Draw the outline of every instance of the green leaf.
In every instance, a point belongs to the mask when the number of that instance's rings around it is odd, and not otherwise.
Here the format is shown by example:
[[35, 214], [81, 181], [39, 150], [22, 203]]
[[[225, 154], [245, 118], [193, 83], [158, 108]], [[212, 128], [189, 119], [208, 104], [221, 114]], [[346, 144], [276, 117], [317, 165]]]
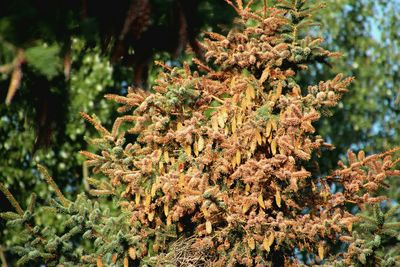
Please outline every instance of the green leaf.
[[27, 63], [40, 73], [50, 79], [57, 75], [61, 69], [61, 61], [59, 56], [60, 48], [56, 43], [50, 46], [46, 46], [43, 44], [26, 49], [25, 54]]
[[206, 109], [203, 114], [204, 114], [204, 116], [208, 119], [210, 119], [214, 111], [216, 110], [215, 107], [217, 107], [221, 106], [221, 103], [216, 100], [214, 100], [210, 103], [209, 107], [211, 108]]

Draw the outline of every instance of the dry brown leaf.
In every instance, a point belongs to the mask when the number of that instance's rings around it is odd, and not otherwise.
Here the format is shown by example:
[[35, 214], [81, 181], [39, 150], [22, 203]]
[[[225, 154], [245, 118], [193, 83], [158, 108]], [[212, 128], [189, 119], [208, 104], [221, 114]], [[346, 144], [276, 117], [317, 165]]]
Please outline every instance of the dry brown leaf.
[[201, 152], [204, 148], [204, 140], [203, 136], [200, 135], [198, 141], [198, 151]]
[[253, 237], [249, 237], [251, 238], [248, 238], [248, 245], [251, 250], [254, 250], [255, 248], [255, 241]]
[[164, 161], [167, 163], [169, 163], [170, 159], [169, 158], [169, 154], [168, 150], [165, 150], [163, 154], [164, 158]]
[[136, 260], [136, 252], [135, 248], [131, 247], [129, 247], [128, 252], [129, 257], [133, 260]]
[[281, 195], [279, 190], [277, 190], [275, 196], [275, 200], [278, 207], [281, 207]]
[[319, 243], [318, 250], [318, 255], [321, 260], [325, 259], [324, 258], [325, 253], [325, 249], [323, 243], [321, 243], [323, 242]]
[[261, 208], [264, 209], [265, 209], [265, 206], [263, 198], [262, 193], [258, 196], [258, 202]]
[[163, 208], [165, 216], [168, 217], [169, 213], [169, 205], [166, 203], [164, 203], [164, 208]]
[[261, 84], [264, 83], [267, 79], [270, 73], [270, 66], [267, 66], [264, 70], [259, 80], [259, 81]]
[[271, 151], [272, 155], [276, 155], [277, 151], [277, 143], [275, 139], [273, 139], [271, 143]]
[[97, 267], [103, 267], [102, 258], [101, 256], [98, 256], [96, 260]]
[[212, 225], [210, 221], [206, 221], [206, 232], [209, 234], [211, 234], [212, 230]]

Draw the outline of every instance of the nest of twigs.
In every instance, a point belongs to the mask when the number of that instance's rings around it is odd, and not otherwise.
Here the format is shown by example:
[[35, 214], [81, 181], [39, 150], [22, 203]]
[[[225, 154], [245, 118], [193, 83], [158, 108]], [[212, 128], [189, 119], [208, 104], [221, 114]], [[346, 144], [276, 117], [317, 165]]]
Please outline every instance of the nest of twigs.
[[153, 259], [157, 266], [168, 266], [203, 267], [207, 267], [211, 266], [212, 261], [209, 253], [203, 250], [197, 249], [195, 245], [196, 237], [181, 237], [172, 244], [168, 253], [163, 253], [157, 256]]

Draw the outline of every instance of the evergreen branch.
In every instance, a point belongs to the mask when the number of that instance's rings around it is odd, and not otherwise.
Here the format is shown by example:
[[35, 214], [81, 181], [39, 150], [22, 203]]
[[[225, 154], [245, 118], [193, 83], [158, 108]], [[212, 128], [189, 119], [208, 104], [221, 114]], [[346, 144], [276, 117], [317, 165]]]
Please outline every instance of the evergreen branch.
[[[109, 133], [96, 117], [81, 113], [99, 131], [101, 138], [92, 141], [102, 152], [100, 156], [87, 152], [80, 152], [89, 159], [85, 164], [95, 166], [93, 173], [103, 173], [109, 182], [97, 181], [84, 174], [85, 181], [95, 188], [89, 192], [97, 196], [114, 194], [112, 201], [122, 214], [116, 217], [110, 216], [110, 209], [101, 210], [99, 202], [92, 201], [82, 194], [73, 203], [67, 200], [45, 168], [38, 164], [39, 170], [60, 200], [51, 199], [56, 209], [67, 218], [62, 233], [53, 234], [38, 250], [38, 238], [21, 248], [21, 263], [53, 256], [41, 253], [42, 247], [56, 253], [51, 263], [78, 265], [87, 259], [99, 266], [110, 264], [128, 265], [127, 254], [141, 266], [147, 263], [166, 265], [160, 252], [172, 251], [171, 256], [176, 265], [188, 266], [194, 247], [201, 253], [210, 251], [217, 261], [231, 265], [262, 266], [272, 265], [288, 266], [299, 261], [293, 250], [302, 247], [309, 256], [317, 251], [321, 261], [338, 238], [352, 246], [342, 254], [345, 261], [374, 265], [382, 263], [387, 257], [381, 257], [380, 250], [387, 241], [387, 234], [394, 237], [398, 222], [384, 224], [386, 219], [379, 205], [375, 205], [373, 216], [359, 215], [362, 221], [353, 232], [352, 227], [357, 218], [347, 203], [363, 206], [378, 203], [382, 198], [373, 196], [363, 190], [373, 180], [364, 168], [380, 174], [393, 162], [383, 154], [367, 157], [349, 157], [350, 167], [342, 166], [333, 176], [316, 178], [304, 169], [313, 154], [328, 146], [321, 137], [315, 135], [311, 123], [318, 120], [321, 115], [315, 110], [335, 106], [352, 78], [342, 80], [341, 76], [308, 89], [309, 93], [304, 95], [294, 76], [312, 62], [323, 62], [333, 54], [319, 46], [323, 39], [304, 38], [302, 29], [314, 24], [306, 20], [311, 9], [304, 9], [306, 0], [278, 0], [284, 7], [267, 9], [264, 0], [264, 18], [247, 9], [251, 2], [244, 8], [243, 0], [224, 0], [239, 12], [241, 26], [226, 35], [209, 34], [206, 47], [213, 68], [220, 67], [217, 73], [202, 63], [198, 63], [198, 69], [208, 72], [200, 77], [197, 71], [192, 74], [188, 66], [170, 68], [166, 66], [152, 95], [136, 94], [130, 89], [127, 97], [112, 95], [105, 96], [123, 105], [124, 112], [141, 103], [131, 116], [117, 118]], [[84, 240], [93, 240], [94, 252], [80, 259], [71, 251], [77, 245], [70, 240], [81, 233]], [[27, 225], [32, 221], [33, 198], [22, 219], [17, 213], [4, 215]], [[344, 191], [331, 195], [328, 180], [333, 178]], [[193, 242], [183, 238], [181, 249], [172, 242], [188, 234], [187, 229], [193, 229]], [[122, 136], [130, 132], [138, 135], [126, 147]], [[38, 226], [30, 231], [47, 235], [48, 231]], [[124, 121], [134, 124], [130, 130], [120, 127]], [[195, 258], [193, 266], [201, 265]], [[228, 210], [231, 216], [224, 216]]]
[[392, 229], [384, 227], [385, 228], [381, 230], [381, 234], [388, 235], [386, 236], [396, 237], [398, 235], [399, 231], [398, 229]]
[[20, 205], [8, 189], [1, 183], [0, 184], [0, 189], [4, 194], [10, 202], [14, 208], [15, 208], [19, 215], [23, 216], [24, 212]]
[[192, 59], [193, 63], [195, 63], [199, 69], [200, 70], [202, 70], [208, 73], [210, 73], [214, 71], [209, 67], [202, 63], [199, 59], [195, 58], [194, 58]]
[[114, 195], [114, 193], [112, 191], [108, 190], [102, 190], [93, 189], [89, 190], [89, 193], [94, 196], [105, 196]]
[[32, 193], [31, 196], [30, 202], [28, 208], [28, 209], [32, 214], [33, 212], [33, 210], [36, 203], [36, 197], [37, 197], [35, 193]]
[[388, 155], [391, 155], [396, 152], [400, 150], [400, 146], [393, 148], [380, 154], [379, 155], [380, 158], [382, 158]]
[[225, 0], [225, 2], [226, 2], [232, 7], [233, 7], [236, 12], [240, 15], [241, 14], [241, 10], [237, 7], [229, 0]]
[[391, 217], [398, 211], [400, 210], [400, 206], [394, 205], [384, 214], [385, 221], [386, 220], [387, 220]]
[[160, 66], [165, 70], [169, 72], [173, 71], [171, 70], [173, 69], [164, 63], [160, 61], [155, 61], [154, 64], [158, 66]]
[[400, 222], [388, 222], [384, 224], [384, 228], [393, 228], [400, 227]]
[[37, 166], [39, 170], [47, 182], [53, 189], [60, 200], [65, 207], [68, 207], [70, 203], [69, 202], [64, 196], [59, 188], [47, 171], [45, 167], [39, 164]]
[[112, 185], [105, 181], [100, 181], [96, 179], [94, 179], [90, 177], [86, 177], [86, 180], [88, 184], [96, 188], [97, 189], [104, 190], [112, 192], [113, 190], [113, 189]]
[[[4, 194], [16, 210], [17, 212], [21, 217], [24, 216], [25, 212], [23, 210], [20, 205], [11, 193], [1, 182], [0, 184], [0, 189]], [[42, 241], [45, 239], [39, 235], [34, 233], [33, 231], [33, 227], [28, 223], [25, 223], [25, 225], [29, 232], [30, 232], [36, 236]]]
[[21, 219], [22, 217], [18, 213], [12, 212], [0, 212], [0, 218], [2, 218], [6, 220], [12, 220]]
[[111, 133], [106, 129], [98, 122], [92, 117], [87, 114], [83, 112], [80, 112], [80, 115], [87, 121], [93, 125], [98, 132], [103, 134], [104, 135], [111, 135]]
[[90, 178], [92, 177], [87, 177], [86, 180], [88, 183], [90, 185], [96, 188], [100, 188], [101, 184], [101, 181], [100, 181], [96, 179]]

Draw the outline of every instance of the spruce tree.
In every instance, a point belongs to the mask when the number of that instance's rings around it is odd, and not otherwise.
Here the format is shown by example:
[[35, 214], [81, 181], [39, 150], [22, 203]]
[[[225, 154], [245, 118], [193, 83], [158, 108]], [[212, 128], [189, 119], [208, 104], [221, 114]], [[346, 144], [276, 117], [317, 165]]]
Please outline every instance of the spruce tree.
[[[353, 78], [340, 75], [304, 88], [297, 83], [298, 74], [307, 72], [309, 64], [324, 63], [340, 55], [322, 48], [322, 38], [315, 36], [313, 14], [323, 5], [314, 5], [304, 0], [282, 0], [272, 7], [264, 5], [261, 10], [252, 10], [251, 2], [227, 1], [239, 15], [235, 26], [226, 36], [210, 32], [202, 45], [206, 52], [207, 64], [194, 58], [195, 70], [186, 63], [181, 67], [172, 67], [158, 62], [164, 68], [151, 92], [131, 88], [126, 96], [105, 95], [121, 105], [118, 110], [121, 114], [108, 131], [94, 115], [81, 114], [98, 131], [99, 137], [88, 141], [99, 149], [97, 154], [82, 151], [93, 172], [93, 178], [89, 178], [93, 195], [109, 197], [117, 210], [115, 216], [101, 209], [98, 202], [81, 195], [74, 203], [66, 200], [45, 170], [41, 168], [43, 175], [56, 192], [59, 201], [53, 201], [53, 207], [68, 219], [63, 234], [48, 233], [48, 229], [33, 225], [31, 207], [24, 212], [4, 186], [0, 188], [14, 204], [18, 212], [1, 215], [25, 226], [33, 234], [24, 247], [17, 247], [15, 251], [21, 254], [21, 263], [41, 259], [50, 264], [78, 265], [157, 266], [297, 266], [303, 264], [322, 264], [342, 266], [370, 264], [389, 266], [396, 264], [396, 255], [384, 257], [375, 252], [381, 244], [381, 233], [393, 237], [398, 223], [385, 222], [385, 216], [377, 206], [374, 219], [353, 213], [372, 204], [378, 205], [385, 198], [376, 194], [378, 189], [386, 186], [385, 177], [400, 175], [395, 168], [399, 160], [391, 157], [400, 147], [373, 156], [349, 151], [347, 163], [339, 161], [337, 169], [326, 176], [319, 175], [315, 161], [322, 151], [334, 148], [316, 133], [313, 124], [330, 108], [337, 104]], [[92, 250], [85, 251], [74, 247], [81, 234], [83, 238], [93, 242]], [[371, 232], [353, 231], [353, 227], [368, 228]], [[341, 250], [336, 247], [347, 243]]]

